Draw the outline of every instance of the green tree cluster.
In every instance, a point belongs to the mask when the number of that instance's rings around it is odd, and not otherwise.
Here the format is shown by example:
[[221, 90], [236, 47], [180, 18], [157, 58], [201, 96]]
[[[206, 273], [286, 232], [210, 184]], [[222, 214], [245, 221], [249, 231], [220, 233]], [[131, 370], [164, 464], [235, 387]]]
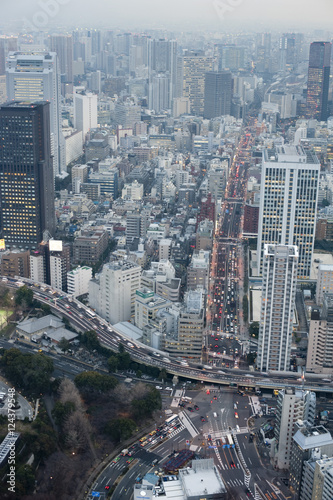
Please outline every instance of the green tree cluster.
[[249, 332], [250, 336], [252, 336], [256, 338], [258, 338], [259, 332], [259, 322], [252, 322], [249, 327]]
[[136, 419], [149, 418], [155, 410], [160, 410], [162, 407], [161, 393], [154, 387], [149, 389], [148, 393], [141, 398], [133, 399], [131, 403], [133, 414]]
[[18, 349], [12, 348], [5, 351], [1, 359], [0, 363], [5, 375], [16, 387], [23, 388], [32, 393], [38, 394], [48, 390], [50, 383], [50, 378], [54, 369], [53, 362], [51, 359], [42, 354], [23, 353]]
[[15, 294], [15, 301], [16, 305], [20, 306], [25, 309], [26, 308], [32, 307], [34, 304], [33, 292], [31, 289], [24, 285], [19, 288], [18, 289]]
[[133, 433], [136, 428], [136, 423], [132, 419], [128, 418], [116, 418], [108, 422], [105, 427], [105, 433], [109, 435], [114, 443], [118, 443], [127, 439], [131, 437]]
[[99, 374], [98, 372], [92, 371], [86, 371], [79, 374], [75, 377], [74, 381], [78, 389], [83, 390], [90, 392], [95, 392], [104, 393], [115, 388], [118, 384], [118, 380], [112, 376]]

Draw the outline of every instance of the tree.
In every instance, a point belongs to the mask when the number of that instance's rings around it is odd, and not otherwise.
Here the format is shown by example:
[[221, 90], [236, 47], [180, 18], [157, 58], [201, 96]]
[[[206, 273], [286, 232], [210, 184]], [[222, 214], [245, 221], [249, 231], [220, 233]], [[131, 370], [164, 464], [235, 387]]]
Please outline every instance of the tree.
[[99, 374], [98, 372], [92, 371], [87, 371], [79, 374], [75, 377], [75, 383], [77, 387], [86, 391], [91, 392], [96, 392], [103, 393], [115, 388], [118, 384], [118, 380], [112, 376]]
[[52, 359], [42, 354], [21, 353], [21, 351], [15, 348], [4, 351], [4, 353], [0, 362], [6, 376], [13, 384], [19, 387], [24, 388], [34, 393], [41, 393], [49, 389], [50, 383], [50, 378], [54, 368]]
[[249, 365], [253, 365], [255, 362], [257, 355], [257, 353], [255, 352], [250, 352], [247, 356], [247, 361]]
[[34, 301], [33, 296], [33, 291], [25, 285], [24, 285], [17, 290], [15, 296], [15, 301], [16, 305], [22, 306], [24, 309], [27, 308], [32, 307]]
[[162, 368], [159, 374], [159, 380], [163, 380], [162, 381], [167, 379], [167, 373], [165, 369], [166, 368]]
[[69, 341], [64, 337], [62, 337], [58, 344], [58, 347], [64, 352], [68, 351], [70, 349], [71, 345]]
[[117, 371], [119, 364], [117, 356], [113, 355], [108, 360], [108, 364], [109, 372], [113, 373], [117, 372]]
[[259, 322], [252, 322], [249, 327], [249, 332], [250, 336], [252, 336], [256, 338], [258, 338], [259, 330]]
[[122, 352], [124, 353], [119, 353], [117, 356], [119, 369], [126, 370], [128, 370], [130, 366], [131, 361], [130, 354], [127, 352]]
[[52, 415], [56, 423], [60, 428], [64, 423], [69, 414], [75, 411], [75, 406], [74, 402], [66, 401], [68, 402], [64, 403], [57, 401], [54, 406], [53, 410], [52, 411]]
[[81, 336], [80, 340], [82, 344], [86, 346], [86, 347], [89, 351], [98, 350], [99, 350], [100, 346], [100, 345], [96, 332], [93, 330], [89, 330], [91, 331], [84, 332]]
[[126, 418], [116, 418], [118, 419], [113, 419], [109, 422], [107, 424], [105, 428], [105, 432], [109, 435], [114, 442], [117, 443], [127, 439], [131, 437], [133, 433], [136, 428], [136, 423], [132, 419]]

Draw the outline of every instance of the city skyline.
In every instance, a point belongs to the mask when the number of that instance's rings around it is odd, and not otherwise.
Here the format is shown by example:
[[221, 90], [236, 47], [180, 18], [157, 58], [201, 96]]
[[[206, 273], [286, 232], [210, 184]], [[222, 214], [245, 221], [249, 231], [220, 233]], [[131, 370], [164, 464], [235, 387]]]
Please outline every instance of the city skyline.
[[[140, 28], [140, 27], [180, 29], [214, 28], [222, 28], [227, 31], [232, 27], [241, 28], [245, 27], [253, 29], [251, 23], [255, 22], [255, 29], [259, 31], [265, 29], [264, 24], [275, 29], [280, 25], [296, 28], [310, 26], [320, 28], [329, 27], [330, 14], [333, 15], [333, 6], [330, 0], [317, 0], [315, 10], [311, 0], [295, 0], [291, 3], [287, 0], [276, 2], [272, 0], [210, 0], [206, 2], [199, 0], [184, 0], [180, 1], [172, 0], [166, 3], [161, 0], [153, 3], [149, 0], [142, 0], [139, 10], [134, 0], [130, 0], [123, 5], [110, 2], [108, 6], [101, 0], [94, 1], [94, 10], [91, 9], [91, 3], [86, 0], [53, 0], [49, 2], [27, 2], [20, 0], [14, 5], [5, 5], [1, 7], [2, 19], [3, 24], [34, 26], [42, 30], [56, 27], [73, 26], [72, 19], [75, 14], [75, 26], [100, 27]], [[110, 27], [105, 21], [110, 15]], [[16, 16], [19, 11], [21, 16]]]

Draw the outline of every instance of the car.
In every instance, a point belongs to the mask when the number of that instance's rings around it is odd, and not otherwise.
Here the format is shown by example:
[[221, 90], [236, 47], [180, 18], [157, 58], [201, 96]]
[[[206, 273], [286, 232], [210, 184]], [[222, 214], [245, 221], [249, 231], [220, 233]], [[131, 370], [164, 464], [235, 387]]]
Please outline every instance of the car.
[[108, 486], [107, 484], [105, 487], [105, 490], [109, 490], [110, 488], [109, 484]]
[[130, 464], [134, 459], [135, 458], [131, 457], [125, 462], [128, 464]]
[[238, 420], [239, 416], [238, 418], [238, 414], [239, 413], [235, 412], [235, 418], [237, 418]]
[[251, 495], [251, 493], [248, 487], [245, 491], [246, 494], [249, 498]]
[[188, 407], [187, 410], [191, 412], [193, 412], [194, 411], [192, 407]]
[[234, 462], [232, 460], [230, 463], [231, 468], [236, 468], [236, 466]]
[[214, 396], [213, 399], [216, 400], [217, 400], [217, 396]]
[[111, 462], [116, 463], [120, 460], [121, 456], [119, 455], [116, 457], [115, 458], [115, 459]]
[[196, 405], [194, 405], [194, 409], [198, 411], [199, 409], [200, 408]]
[[205, 422], [206, 421], [205, 417], [201, 416], [200, 419], [201, 417], [201, 422]]

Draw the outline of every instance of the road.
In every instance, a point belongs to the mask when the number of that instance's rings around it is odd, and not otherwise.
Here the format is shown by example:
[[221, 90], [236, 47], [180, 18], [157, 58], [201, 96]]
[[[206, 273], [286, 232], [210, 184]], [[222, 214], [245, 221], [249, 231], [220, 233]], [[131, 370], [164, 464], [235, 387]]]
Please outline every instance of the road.
[[327, 393], [333, 393], [333, 384], [325, 382], [317, 375], [306, 374], [306, 382], [303, 386], [303, 380], [297, 380], [298, 375], [292, 372], [280, 373], [266, 373], [254, 372], [250, 374], [238, 369], [232, 370], [225, 367], [221, 370], [217, 367], [210, 366], [208, 370], [197, 364], [189, 362], [187, 366], [182, 365], [180, 361], [169, 359], [165, 353], [153, 349], [137, 341], [130, 340], [114, 330], [112, 326], [105, 320], [96, 315], [92, 310], [61, 291], [51, 288], [47, 285], [34, 283], [26, 278], [0, 278], [2, 284], [16, 289], [24, 283], [33, 290], [35, 298], [44, 303], [49, 304], [54, 313], [69, 320], [78, 331], [95, 330], [102, 344], [114, 351], [118, 351], [119, 344], [123, 345], [126, 351], [130, 353], [132, 359], [141, 363], [165, 368], [167, 372], [189, 379], [226, 385], [235, 384], [240, 387], [271, 389], [285, 388], [290, 386], [298, 388], [303, 387], [308, 390]]

